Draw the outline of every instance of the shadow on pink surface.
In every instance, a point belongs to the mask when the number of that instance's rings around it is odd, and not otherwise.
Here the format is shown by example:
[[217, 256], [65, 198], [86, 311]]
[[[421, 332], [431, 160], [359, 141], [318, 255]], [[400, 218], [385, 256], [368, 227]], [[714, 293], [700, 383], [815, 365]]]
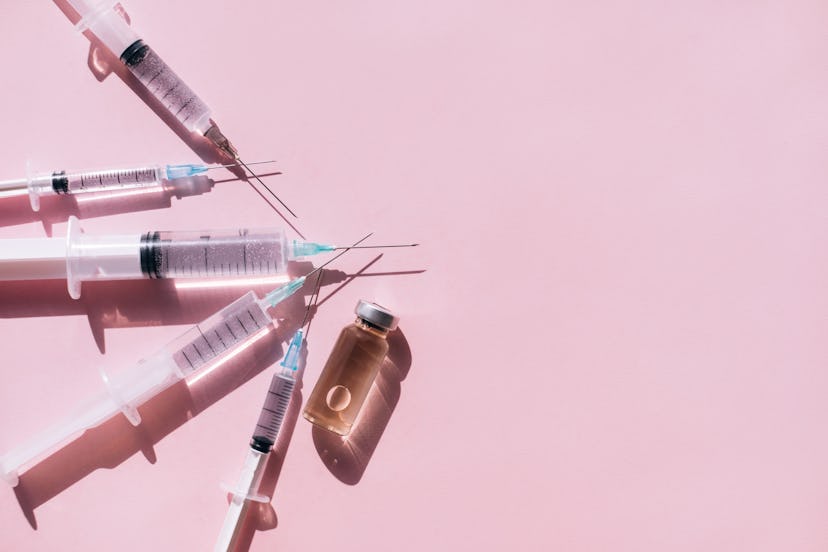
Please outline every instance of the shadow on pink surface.
[[[215, 364], [164, 390], [138, 408], [142, 422], [135, 427], [120, 413], [83, 433], [22, 473], [14, 491], [25, 516], [33, 528], [38, 528], [33, 510], [97, 469], [116, 467], [139, 451], [153, 464], [156, 460], [153, 446], [184, 423], [246, 382], [283, 356], [282, 343], [290, 339], [305, 314], [305, 302], [302, 295], [297, 294], [277, 306], [276, 317], [280, 322], [274, 330], [244, 349], [243, 354], [230, 353], [219, 358]], [[272, 497], [301, 405], [301, 382], [285, 422], [285, 427], [268, 462], [260, 490]], [[276, 527], [276, 515], [271, 505], [254, 505], [244, 527], [248, 548], [255, 532]], [[381, 258], [381, 253], [329, 294], [326, 299], [336, 293], [356, 277], [373, 275], [365, 271]], [[318, 306], [310, 311], [308, 330], [317, 311]], [[300, 366], [303, 373], [307, 352], [307, 341]], [[405, 373], [410, 363], [410, 352], [398, 354], [400, 358], [408, 357]], [[313, 286], [305, 285], [302, 292], [311, 294]], [[301, 270], [313, 265], [298, 262]], [[171, 313], [181, 312], [173, 303]], [[161, 297], [159, 305], [172, 300]], [[214, 313], [209, 310], [202, 319]], [[377, 273], [384, 276], [397, 273]], [[399, 396], [399, 385], [397, 381], [397, 400]]]
[[120, 413], [97, 426], [89, 429], [20, 475], [19, 484], [13, 489], [25, 516], [33, 528], [38, 529], [34, 513], [35, 509], [96, 470], [102, 468], [113, 469], [140, 450], [151, 464], [157, 461], [153, 446], [179, 427], [277, 361], [283, 355], [282, 342], [290, 338], [303, 313], [301, 308], [290, 314], [293, 324], [280, 324], [263, 338], [254, 342], [240, 354], [225, 355], [213, 365], [166, 389], [139, 407], [142, 422], [135, 427]]
[[[237, 536], [231, 549], [236, 552], [248, 551], [257, 532], [275, 529], [278, 524], [278, 517], [273, 505], [275, 491], [303, 402], [302, 391], [304, 370], [308, 353], [308, 346], [306, 340], [301, 353], [300, 368], [290, 405], [283, 421], [279, 435], [268, 457], [264, 472], [258, 490], [258, 494], [271, 497], [270, 501], [265, 503], [250, 501], [245, 502], [239, 521]], [[226, 497], [229, 504], [231, 496]], [[315, 313], [311, 313], [311, 320]]]
[[[94, 339], [101, 353], [106, 353], [105, 330], [115, 328], [191, 324], [199, 322], [251, 290], [262, 296], [282, 283], [278, 277], [254, 283], [244, 278], [189, 280], [165, 280], [151, 279], [84, 282], [80, 299], [74, 300], [68, 294], [65, 280], [4, 281], [0, 287], [0, 318], [20, 318], [86, 315]], [[322, 287], [340, 284], [321, 301], [320, 305], [356, 277], [415, 275], [425, 271], [421, 270], [386, 272], [367, 272], [368, 268], [380, 259], [380, 254], [353, 274], [326, 268], [323, 273]], [[277, 313], [304, 305], [304, 295], [311, 294], [311, 286], [304, 286], [301, 291], [276, 308]], [[288, 263], [287, 278], [294, 278], [307, 274], [314, 269], [310, 261], [293, 261]]]
[[[74, 300], [68, 294], [65, 280], [8, 281], [0, 284], [0, 318], [86, 315], [93, 337], [101, 353], [105, 352], [105, 329], [115, 328], [189, 324], [197, 323], [229, 304], [251, 289], [261, 296], [281, 284], [279, 277], [268, 282], [252, 284], [246, 279], [206, 280], [149, 280], [92, 281], [84, 283], [80, 299]], [[311, 294], [311, 286], [304, 286], [301, 291], [277, 307], [276, 313], [303, 307], [304, 297], [300, 294]], [[288, 278], [294, 278], [309, 272], [314, 268], [310, 262], [291, 262], [288, 266]], [[350, 276], [341, 271], [325, 269], [322, 285], [327, 286], [343, 282]]]
[[[330, 433], [335, 438], [328, 452], [344, 457], [342, 463], [333, 460], [335, 467], [331, 471], [341, 480], [349, 484], [356, 484], [362, 476], [400, 397], [400, 383], [406, 376], [411, 364], [411, 352], [404, 334], [398, 329], [389, 335], [389, 351], [361, 414], [349, 436], [350, 443], [343, 446], [343, 439]], [[264, 474], [257, 493], [271, 497], [271, 501], [266, 503], [246, 501], [239, 523], [238, 536], [233, 542], [232, 551], [243, 552], [249, 550], [256, 532], [271, 530], [278, 526], [278, 517], [272, 504], [276, 487], [302, 404], [303, 375], [305, 370], [310, 340], [308, 337], [303, 347], [297, 384], [279, 436], [268, 459]], [[400, 273], [368, 273], [364, 271], [380, 259], [379, 255], [330, 293], [311, 310], [306, 335], [310, 336], [312, 321], [320, 305], [358, 276], [384, 275], [395, 275]], [[319, 451], [319, 441], [314, 432], [314, 441]]]
[[[88, 30], [82, 33], [90, 42], [90, 48], [87, 63], [90, 70], [98, 81], [102, 81], [114, 72], [145, 104], [203, 160], [208, 163], [215, 163], [225, 159], [212, 145], [207, 139], [200, 135], [189, 131], [153, 96], [148, 92], [144, 86], [108, 48]], [[74, 26], [81, 18], [66, 0], [53, 0], [59, 9], [63, 12]], [[129, 18], [125, 11], [120, 10], [121, 14], [129, 24]]]
[[365, 403], [349, 434], [343, 437], [314, 425], [312, 429], [312, 436], [317, 453], [324, 464], [337, 479], [348, 485], [355, 485], [361, 480], [397, 405], [401, 395], [401, 382], [407, 377], [412, 361], [411, 349], [400, 327], [388, 335], [389, 351], [372, 386]]
[[[93, 33], [87, 30], [82, 33], [90, 42], [89, 54], [87, 60], [88, 68], [100, 83], [114, 73], [201, 159], [206, 163], [225, 163], [234, 161], [214, 147], [212, 143], [202, 135], [189, 130], [154, 96], [146, 88], [126, 67], [117, 56], [110, 51]], [[273, 202], [260, 191], [248, 178], [247, 172], [239, 164], [226, 168], [240, 180], [247, 182], [271, 207], [280, 217], [304, 239], [301, 233]], [[74, 26], [81, 18], [66, 0], [52, 0]], [[131, 23], [128, 14], [121, 6], [117, 5], [118, 11], [128, 23]]]
[[[70, 215], [83, 219], [167, 208], [171, 207], [173, 198], [180, 199], [209, 192], [216, 184], [240, 181], [238, 177], [219, 180], [213, 180], [201, 174], [187, 179], [177, 179], [175, 187], [162, 185], [143, 188], [128, 189], [109, 192], [48, 196], [41, 197], [41, 209], [37, 212], [32, 210], [27, 196], [5, 198], [0, 204], [0, 226], [11, 226], [40, 221], [47, 235], [52, 237], [52, 228], [55, 223], [64, 223]], [[264, 177], [282, 175], [278, 171], [258, 175]], [[252, 188], [266, 201], [269, 201], [256, 187]]]

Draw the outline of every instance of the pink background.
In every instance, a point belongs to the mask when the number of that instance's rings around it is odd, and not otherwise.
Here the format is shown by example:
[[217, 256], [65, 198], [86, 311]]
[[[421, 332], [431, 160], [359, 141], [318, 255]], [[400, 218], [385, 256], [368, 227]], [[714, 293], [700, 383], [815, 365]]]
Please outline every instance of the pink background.
[[[135, 28], [202, 97], [246, 160], [279, 159], [271, 184], [299, 215], [298, 227], [311, 239], [346, 243], [374, 230], [373, 242], [420, 241], [419, 249], [389, 251], [365, 272], [427, 272], [356, 278], [322, 305], [309, 334], [305, 397], [358, 298], [374, 299], [397, 310], [412, 358], [392, 414], [357, 485], [344, 484], [320, 460], [309, 423], [299, 417], [275, 489], [276, 529], [255, 532], [251, 550], [825, 550], [828, 545], [828, 409], [826, 155], [828, 144], [828, 6], [824, 1], [744, 2], [311, 2], [195, 1], [163, 3], [132, 0], [126, 4]], [[154, 465], [137, 451], [113, 468], [93, 471], [30, 512], [33, 530], [11, 488], [0, 491], [0, 548], [11, 550], [210, 550], [227, 509], [220, 483], [237, 473], [272, 370], [261, 365], [262, 372], [157, 442]], [[39, 169], [118, 167], [149, 161], [186, 162], [199, 159], [115, 74], [99, 83], [86, 66], [89, 43], [52, 2], [5, 2], [0, 9], [3, 85], [0, 179], [23, 176], [27, 158]], [[239, 289], [181, 299], [177, 308], [146, 281], [142, 285], [88, 286], [80, 303], [69, 300], [60, 283], [35, 286], [1, 283], [0, 451], [5, 451], [101, 389], [97, 369], [131, 365], [240, 293]], [[276, 225], [282, 222], [246, 184], [229, 181], [204, 196], [175, 200], [170, 208], [83, 219], [87, 234]], [[46, 220], [4, 208], [0, 237], [64, 236], [66, 212]], [[364, 251], [345, 256], [335, 267], [352, 274], [377, 255]]]

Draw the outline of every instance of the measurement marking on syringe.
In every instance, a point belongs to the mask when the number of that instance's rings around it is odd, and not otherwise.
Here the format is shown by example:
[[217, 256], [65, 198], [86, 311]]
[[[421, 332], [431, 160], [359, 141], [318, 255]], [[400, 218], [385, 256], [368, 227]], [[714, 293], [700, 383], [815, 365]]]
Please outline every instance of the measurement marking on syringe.
[[191, 368], [195, 369], [195, 367], [184, 350], [181, 351]]
[[189, 105], [195, 98], [193, 97], [191, 97], [188, 101], [184, 103], [181, 107], [181, 108], [173, 115], [177, 117], [179, 113]]
[[230, 333], [233, 337], [234, 339], [238, 339], [238, 336], [236, 336], [235, 331], [234, 333], [230, 325], [226, 322], [225, 321], [225, 325]]
[[255, 319], [251, 312], [250, 312], [248, 308], [246, 311], [247, 313], [250, 317], [254, 324], [254, 325], [257, 329], [261, 327]]
[[192, 345], [193, 348], [198, 355], [201, 360], [205, 360], [205, 358], [198, 348], [195, 342], [193, 342]]
[[207, 339], [206, 337], [201, 330], [200, 327], [196, 326], [205, 343], [206, 343], [213, 354], [215, 355], [217, 354], [215, 350]]
[[242, 327], [248, 336], [250, 333], [250, 332], [246, 327], [240, 317], [237, 317], [236, 319]]
[[163, 70], [159, 70], [149, 81], [147, 81], [146, 85], [148, 88], [150, 84], [159, 76], [163, 73]]
[[177, 88], [180, 86], [181, 82], [178, 82], [163, 95], [163, 96], [159, 99], [163, 101], [165, 98]]
[[217, 337], [221, 343], [225, 350], [226, 348], [227, 350], [227, 346], [216, 329], [214, 331]]

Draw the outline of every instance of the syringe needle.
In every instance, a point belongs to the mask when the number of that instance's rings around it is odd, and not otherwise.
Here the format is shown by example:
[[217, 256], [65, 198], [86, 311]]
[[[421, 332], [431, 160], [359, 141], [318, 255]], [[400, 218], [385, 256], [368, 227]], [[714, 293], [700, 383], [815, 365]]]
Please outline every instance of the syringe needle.
[[260, 184], [291, 214], [294, 218], [298, 218], [296, 214], [269, 188], [249, 167], [246, 163], [244, 163], [241, 159], [237, 157], [236, 159], [253, 177]]
[[415, 243], [413, 244], [403, 244], [381, 245], [357, 246], [349, 246], [333, 247], [334, 250], [345, 249], [351, 249], [374, 248], [384, 248], [407, 247], [414, 247], [419, 245], [419, 243]]
[[356, 242], [352, 246], [342, 247], [337, 249], [345, 249], [324, 263], [307, 274], [305, 277], [306, 278], [316, 272], [321, 270], [328, 265], [346, 253], [351, 249], [356, 248], [361, 243], [373, 235], [373, 231]]
[[[229, 164], [224, 164], [214, 165], [206, 167], [207, 170], [210, 170], [229, 167], [236, 166], [236, 163], [231, 163]], [[246, 165], [251, 165], [265, 164], [276, 163], [276, 160], [270, 160], [266, 161], [260, 161], [248, 163]]]
[[[309, 272], [308, 274], [299, 277], [269, 292], [260, 302], [266, 309], [274, 306], [294, 293], [305, 284], [309, 276], [321, 270], [326, 266], [348, 252], [349, 248], [340, 252], [323, 264]], [[356, 246], [374, 233], [370, 233], [353, 244]]]

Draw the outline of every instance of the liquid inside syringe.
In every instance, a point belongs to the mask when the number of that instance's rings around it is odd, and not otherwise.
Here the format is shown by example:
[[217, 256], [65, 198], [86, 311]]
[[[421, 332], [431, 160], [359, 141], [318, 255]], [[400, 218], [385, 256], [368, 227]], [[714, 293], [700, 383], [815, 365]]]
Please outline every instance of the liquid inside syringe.
[[[183, 334], [160, 351], [121, 373], [104, 376], [107, 392], [85, 403], [85, 407], [71, 417], [35, 436], [31, 440], [0, 457], [0, 476], [16, 486], [18, 473], [25, 467], [85, 430], [99, 424], [121, 411], [135, 425], [140, 424], [139, 406], [174, 383], [199, 371], [249, 350], [252, 344], [273, 335], [274, 323], [262, 302], [251, 291], [244, 296]], [[243, 357], [238, 362], [246, 362]]]
[[236, 151], [211, 118], [211, 109], [196, 94], [140, 37], [132, 28], [116, 7], [116, 3], [97, 0], [68, 0], [68, 4], [76, 11], [80, 18], [76, 28], [80, 31], [90, 30], [125, 66], [160, 104], [189, 131], [204, 135], [231, 159], [236, 159]]
[[[336, 246], [288, 239], [282, 229], [247, 229], [191, 231], [154, 231], [141, 234], [98, 236], [81, 233], [78, 218], [70, 217], [66, 238], [32, 238], [0, 240], [0, 280], [66, 279], [70, 295], [75, 299], [80, 296], [82, 282], [96, 280], [240, 277], [286, 275], [289, 261], [342, 248]], [[380, 245], [367, 247], [396, 247]]]
[[[34, 436], [29, 441], [0, 457], [0, 475], [14, 486], [18, 483], [18, 473], [80, 432], [99, 424], [121, 411], [135, 426], [142, 422], [138, 407], [157, 394], [177, 382], [218, 363], [235, 359], [251, 350], [253, 343], [272, 335], [276, 323], [268, 311], [300, 289], [308, 277], [303, 275], [259, 298], [252, 291], [191, 329], [153, 355], [141, 361], [130, 369], [117, 374], [104, 376], [107, 392], [85, 403], [78, 413], [41, 433]], [[317, 272], [346, 252], [347, 248], [310, 273]]]
[[[203, 174], [210, 170], [224, 167], [227, 165], [182, 164], [172, 165], [148, 165], [131, 168], [68, 172], [64, 170], [40, 173], [17, 179], [0, 181], [0, 199], [28, 195], [34, 212], [40, 210], [40, 199], [45, 196], [72, 196], [80, 194], [114, 192], [122, 190], [157, 187], [165, 189], [175, 195], [184, 196], [195, 195], [209, 191], [212, 187], [212, 181], [207, 181], [208, 185], [193, 188], [193, 177]], [[272, 161], [262, 161], [250, 164], [270, 163]]]

